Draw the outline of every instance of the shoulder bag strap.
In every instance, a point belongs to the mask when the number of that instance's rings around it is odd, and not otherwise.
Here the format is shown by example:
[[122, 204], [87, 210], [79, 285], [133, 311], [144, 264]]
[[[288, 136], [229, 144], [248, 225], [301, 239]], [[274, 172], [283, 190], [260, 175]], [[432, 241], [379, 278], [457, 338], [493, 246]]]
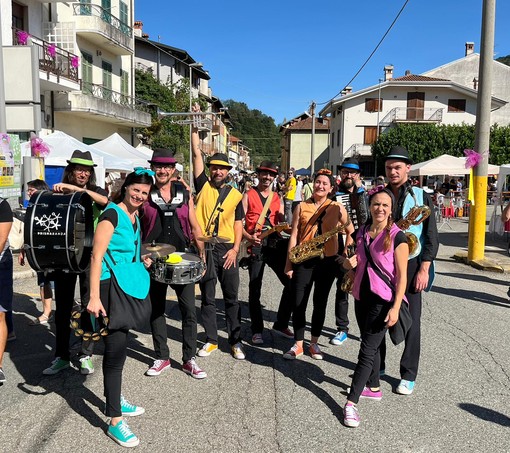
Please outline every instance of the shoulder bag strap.
[[311, 229], [319, 217], [319, 216], [323, 215], [325, 210], [329, 207], [332, 202], [330, 199], [328, 204], [324, 203], [314, 214], [309, 220], [305, 226], [303, 230], [303, 237], [307, 235], [304, 233], [308, 233], [308, 228], [310, 228]]
[[274, 193], [271, 188], [270, 194], [267, 197], [260, 215], [256, 223], [256, 230], [258, 226], [262, 230], [262, 228], [264, 224], [264, 219], [266, 215], [274, 196]]
[[221, 205], [225, 200], [230, 192], [231, 188], [233, 187], [227, 184], [221, 189], [221, 190], [213, 210], [207, 224], [205, 234], [209, 231], [212, 224], [216, 219], [218, 215], [215, 216], [217, 209], [221, 207]]

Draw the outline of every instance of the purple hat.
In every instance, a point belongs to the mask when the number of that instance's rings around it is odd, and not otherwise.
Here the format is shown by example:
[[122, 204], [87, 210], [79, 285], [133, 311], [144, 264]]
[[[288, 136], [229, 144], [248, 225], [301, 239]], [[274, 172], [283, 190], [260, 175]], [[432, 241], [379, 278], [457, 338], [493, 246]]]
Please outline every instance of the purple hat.
[[166, 164], [175, 165], [177, 161], [173, 156], [173, 152], [171, 150], [163, 148], [155, 148], [153, 152], [152, 159], [147, 161], [151, 164]]

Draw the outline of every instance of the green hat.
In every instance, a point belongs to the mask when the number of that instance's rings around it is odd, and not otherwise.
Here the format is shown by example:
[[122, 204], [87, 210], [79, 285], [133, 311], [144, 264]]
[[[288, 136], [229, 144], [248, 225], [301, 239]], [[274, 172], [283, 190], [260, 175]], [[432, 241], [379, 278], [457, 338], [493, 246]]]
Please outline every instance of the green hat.
[[89, 151], [85, 151], [75, 150], [72, 155], [70, 160], [66, 160], [68, 164], [76, 164], [86, 166], [96, 167], [98, 165], [93, 162], [91, 154]]

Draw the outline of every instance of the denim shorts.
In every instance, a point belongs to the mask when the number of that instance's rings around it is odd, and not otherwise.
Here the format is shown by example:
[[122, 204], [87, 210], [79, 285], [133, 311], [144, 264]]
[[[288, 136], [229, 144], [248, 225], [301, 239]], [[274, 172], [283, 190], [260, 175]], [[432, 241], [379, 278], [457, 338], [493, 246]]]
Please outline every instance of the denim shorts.
[[12, 253], [8, 249], [4, 254], [0, 262], [0, 312], [6, 312], [12, 310], [13, 297], [13, 262]]

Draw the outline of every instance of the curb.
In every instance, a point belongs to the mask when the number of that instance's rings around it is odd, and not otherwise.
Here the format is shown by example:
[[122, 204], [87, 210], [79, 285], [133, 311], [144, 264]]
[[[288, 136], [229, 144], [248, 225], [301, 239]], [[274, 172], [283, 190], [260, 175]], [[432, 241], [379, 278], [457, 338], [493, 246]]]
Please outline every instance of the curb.
[[485, 258], [480, 260], [473, 260], [469, 261], [467, 252], [458, 252], [452, 256], [456, 261], [465, 263], [479, 270], [483, 270], [492, 272], [503, 273], [508, 272], [510, 269], [508, 265], [504, 265], [497, 261], [489, 258]]
[[19, 271], [13, 272], [13, 280], [17, 280], [29, 278], [38, 276], [37, 275], [35, 271], [31, 269], [29, 270], [23, 271]]

